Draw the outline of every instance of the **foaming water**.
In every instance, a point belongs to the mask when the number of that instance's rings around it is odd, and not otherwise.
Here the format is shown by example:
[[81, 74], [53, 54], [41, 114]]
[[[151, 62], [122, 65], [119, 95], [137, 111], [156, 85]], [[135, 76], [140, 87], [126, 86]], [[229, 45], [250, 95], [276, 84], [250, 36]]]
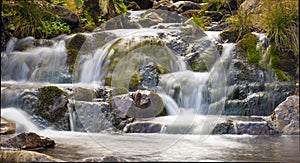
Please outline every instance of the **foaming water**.
[[39, 128], [27, 117], [29, 117], [27, 113], [26, 112], [21, 110], [22, 109], [12, 108], [1, 108], [1, 117], [3, 117], [8, 120], [16, 123], [16, 132], [35, 132], [39, 131]]
[[55, 82], [55, 77], [61, 72], [58, 72], [66, 67], [66, 60], [67, 58], [65, 46], [65, 42], [62, 40], [55, 43], [50, 47], [40, 47], [27, 49], [26, 51], [11, 51], [12, 48], [8, 48], [7, 53], [1, 52], [1, 64], [2, 70], [1, 77], [1, 81], [15, 80], [16, 81], [28, 81], [41, 82], [39, 81]]

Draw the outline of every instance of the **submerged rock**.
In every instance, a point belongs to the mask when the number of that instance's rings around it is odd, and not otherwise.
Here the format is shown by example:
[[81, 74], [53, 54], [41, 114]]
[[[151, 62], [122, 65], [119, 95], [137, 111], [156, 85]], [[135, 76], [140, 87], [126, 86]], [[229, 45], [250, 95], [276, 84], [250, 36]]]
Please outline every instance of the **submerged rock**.
[[123, 131], [123, 132], [128, 133], [159, 133], [163, 131], [165, 127], [164, 125], [156, 122], [144, 121], [145, 122], [141, 121], [143, 122], [134, 122], [126, 125]]
[[83, 162], [127, 162], [129, 161], [121, 157], [115, 156], [105, 156], [101, 158], [94, 157], [88, 158], [86, 158], [79, 161]]
[[33, 151], [20, 150], [20, 151], [5, 150], [1, 152], [0, 158], [0, 162], [64, 162], [66, 161], [55, 158], [51, 157], [51, 156], [40, 153]]
[[283, 134], [299, 134], [299, 96], [293, 95], [295, 96], [290, 96], [286, 98], [286, 100], [279, 104], [273, 112], [268, 118], [268, 119], [273, 125], [274, 129], [278, 131]]
[[47, 137], [37, 135], [36, 133], [30, 132], [28, 133], [22, 133], [6, 141], [1, 143], [1, 148], [19, 149], [29, 149], [27, 150], [34, 149], [43, 148], [54, 147], [55, 145], [55, 141]]

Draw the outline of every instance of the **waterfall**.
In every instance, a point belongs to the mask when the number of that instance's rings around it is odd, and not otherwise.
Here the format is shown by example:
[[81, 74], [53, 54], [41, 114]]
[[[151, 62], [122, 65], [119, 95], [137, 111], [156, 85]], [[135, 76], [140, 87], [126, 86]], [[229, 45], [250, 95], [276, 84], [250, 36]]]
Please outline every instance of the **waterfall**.
[[11, 80], [20, 81], [47, 82], [59, 82], [59, 74], [64, 73], [64, 69], [66, 69], [66, 58], [67, 60], [65, 45], [65, 40], [60, 40], [62, 41], [55, 42], [52, 46], [48, 47], [40, 47], [30, 48], [24, 51], [15, 51], [17, 50], [12, 51], [14, 42], [10, 40], [8, 48], [6, 51], [1, 53], [1, 70], [2, 68], [1, 79], [3, 81]]
[[8, 120], [16, 123], [16, 132], [35, 132], [39, 131], [39, 129], [30, 119], [28, 114], [20, 109], [14, 108], [1, 108], [1, 117], [3, 117]]

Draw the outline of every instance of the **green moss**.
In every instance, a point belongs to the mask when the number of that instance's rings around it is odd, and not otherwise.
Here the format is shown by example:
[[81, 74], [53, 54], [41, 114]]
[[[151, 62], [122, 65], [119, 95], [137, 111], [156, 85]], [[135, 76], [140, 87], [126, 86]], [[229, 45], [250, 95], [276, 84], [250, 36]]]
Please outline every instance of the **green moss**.
[[77, 34], [67, 43], [66, 47], [67, 51], [67, 62], [69, 66], [69, 72], [72, 73], [74, 69], [74, 65], [78, 56], [79, 52], [80, 51], [82, 46], [86, 40], [86, 36], [83, 34]]
[[259, 61], [261, 60], [261, 56], [260, 52], [256, 50], [257, 41], [258, 41], [257, 37], [254, 35], [250, 33], [248, 34], [246, 34], [237, 44], [237, 46], [244, 50], [247, 54], [247, 61], [254, 65], [259, 67]]
[[89, 89], [78, 87], [79, 88], [75, 88], [74, 91], [74, 99], [80, 101], [93, 101], [91, 100], [95, 98], [95, 94], [94, 91]]
[[191, 69], [195, 72], [203, 72], [208, 71], [208, 69], [206, 64], [199, 56], [199, 59], [195, 60], [191, 63]]
[[129, 84], [129, 89], [136, 89], [139, 84], [141, 81], [140, 77], [138, 73], [134, 73], [134, 74], [131, 78]]
[[119, 88], [113, 88], [112, 92], [112, 96], [120, 95], [129, 93], [128, 89], [121, 87], [117, 87]]
[[56, 103], [59, 101], [54, 101], [58, 99], [63, 95], [67, 100], [68, 96], [67, 93], [55, 86], [44, 86], [46, 87], [39, 88], [38, 91], [38, 98], [39, 100], [37, 106], [37, 113], [47, 120], [49, 120], [53, 122], [55, 121], [56, 116], [63, 116], [63, 114], [67, 111], [67, 107], [65, 106], [59, 110], [60, 114], [61, 115], [58, 115], [51, 110], [51, 109], [55, 102]]
[[275, 74], [276, 80], [281, 81], [291, 81], [289, 77], [284, 74], [284, 72], [278, 69], [273, 69], [273, 71]]

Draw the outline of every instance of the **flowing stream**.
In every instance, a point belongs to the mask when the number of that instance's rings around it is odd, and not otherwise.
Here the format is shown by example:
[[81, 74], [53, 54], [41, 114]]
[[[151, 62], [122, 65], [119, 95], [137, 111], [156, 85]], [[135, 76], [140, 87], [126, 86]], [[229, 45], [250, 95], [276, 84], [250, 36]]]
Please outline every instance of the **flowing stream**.
[[[180, 35], [187, 40], [193, 42], [193, 46], [185, 46], [191, 52], [186, 56], [192, 56], [198, 53], [213, 57], [212, 61], [203, 59], [203, 64], [208, 70], [200, 72], [193, 72], [185, 62], [184, 57], [178, 51], [166, 46], [162, 46], [160, 41], [166, 42], [177, 45], [184, 45], [182, 40], [176, 38], [177, 34], [185, 30], [188, 26], [176, 23], [162, 23], [149, 28], [131, 29], [120, 29], [104, 31], [115, 35], [101, 46], [84, 52], [85, 45], [89, 48], [94, 36], [87, 34], [90, 39], [80, 50], [86, 54], [78, 57], [74, 68], [76, 71], [72, 74], [68, 73], [66, 46], [66, 40], [74, 36], [65, 36], [52, 40], [51, 46], [42, 46], [30, 48], [24, 51], [16, 50], [18, 45], [22, 40], [12, 40], [8, 43], [6, 51], [1, 53], [1, 91], [5, 85], [30, 88], [46, 85], [54, 85], [60, 87], [70, 87], [79, 85], [94, 88], [105, 84], [105, 75], [112, 73], [112, 86], [119, 87], [128, 87], [129, 78], [139, 67], [149, 61], [158, 63], [166, 69], [168, 73], [161, 75], [159, 85], [150, 88], [159, 94], [164, 103], [168, 116], [152, 118], [147, 120], [165, 125], [161, 133], [147, 134], [105, 133], [106, 129], [111, 125], [103, 117], [99, 116], [93, 121], [104, 126], [101, 133], [89, 132], [94, 130], [93, 126], [89, 126], [88, 132], [82, 132], [76, 131], [75, 111], [69, 108], [71, 131], [56, 131], [50, 128], [41, 129], [30, 119], [30, 115], [20, 109], [20, 105], [16, 102], [21, 95], [19, 91], [7, 91], [1, 95], [1, 116], [17, 123], [17, 133], [31, 131], [55, 140], [56, 148], [45, 149], [40, 152], [68, 161], [79, 161], [80, 159], [98, 157], [109, 155], [121, 156], [132, 161], [261, 161], [296, 162], [300, 160], [299, 151], [299, 136], [282, 136], [278, 137], [242, 135], [210, 135], [215, 123], [219, 120], [227, 117], [221, 116], [225, 103], [226, 96], [227, 68], [236, 44], [223, 43], [222, 53], [218, 54], [214, 42], [222, 42], [218, 32], [211, 32], [207, 31], [198, 40], [193, 34]], [[111, 62], [113, 58], [127, 48], [128, 52], [120, 61], [111, 73], [107, 64]], [[93, 109], [95, 103], [91, 102], [85, 104], [81, 103], [76, 110]], [[137, 21], [143, 12], [131, 12], [131, 19]], [[144, 47], [137, 43], [146, 42]], [[77, 111], [77, 115], [85, 113]], [[129, 49], [138, 45], [139, 48]]]

